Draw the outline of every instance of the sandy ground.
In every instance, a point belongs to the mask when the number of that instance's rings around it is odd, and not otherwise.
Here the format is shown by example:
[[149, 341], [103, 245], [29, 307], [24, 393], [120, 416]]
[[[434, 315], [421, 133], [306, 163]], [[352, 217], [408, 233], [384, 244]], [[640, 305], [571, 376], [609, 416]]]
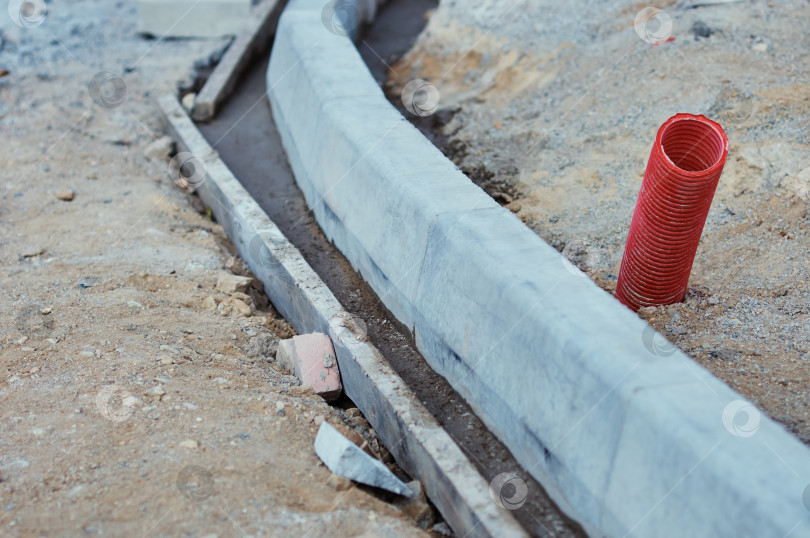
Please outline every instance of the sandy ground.
[[[244, 294], [219, 292], [215, 287], [219, 275], [241, 271], [241, 262], [231, 259], [222, 229], [195, 209], [194, 200], [168, 180], [165, 151], [148, 160], [143, 151], [161, 133], [155, 97], [192, 84], [192, 65], [222, 48], [224, 41], [146, 40], [135, 35], [133, 2], [73, 1], [52, 3], [43, 25], [22, 29], [1, 13], [0, 68], [9, 72], [0, 78], [0, 291], [0, 536], [71, 536], [104, 534], [118, 536], [416, 536], [425, 535], [393, 501], [360, 486], [341, 489], [327, 483], [331, 475], [314, 454], [312, 443], [319, 423], [326, 419], [359, 443], [365, 440], [380, 454], [375, 434], [357, 410], [332, 408], [270, 363], [278, 340], [293, 334], [255, 285]], [[104, 70], [123, 77], [119, 92], [93, 96], [87, 82]]]
[[[724, 125], [730, 141], [730, 152], [697, 255], [685, 303], [640, 311], [662, 334], [805, 441], [810, 442], [810, 291], [808, 216], [810, 95], [809, 14], [806, 1], [751, 1], [681, 10], [671, 1], [655, 2], [673, 24], [669, 32], [652, 22], [651, 30], [676, 39], [656, 45], [641, 38], [633, 26], [636, 15], [649, 4], [592, 0], [568, 3], [537, 0], [462, 2], [442, 0], [413, 49], [391, 70], [386, 90], [395, 101], [408, 80], [427, 79], [440, 94], [437, 113], [415, 122], [473, 179], [609, 292], [614, 291], [626, 235], [652, 142], [659, 125], [677, 112], [703, 113]], [[669, 353], [666, 342], [649, 340], [648, 345], [661, 354]]]

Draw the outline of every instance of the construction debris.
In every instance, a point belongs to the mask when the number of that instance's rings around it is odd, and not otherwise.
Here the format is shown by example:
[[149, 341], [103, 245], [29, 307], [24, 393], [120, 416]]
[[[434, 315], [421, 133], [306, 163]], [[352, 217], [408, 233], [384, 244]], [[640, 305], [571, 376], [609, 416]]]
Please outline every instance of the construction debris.
[[237, 292], [245, 293], [250, 285], [251, 279], [247, 277], [224, 273], [219, 276], [216, 286], [217, 290], [223, 293], [231, 295]]
[[338, 398], [342, 391], [340, 375], [331, 340], [327, 335], [321, 333], [303, 334], [280, 342], [276, 354], [276, 362], [282, 367], [297, 376], [305, 386], [311, 387], [314, 392], [328, 401], [332, 401]]
[[320, 427], [315, 440], [315, 452], [328, 468], [335, 474], [369, 486], [380, 488], [407, 497], [415, 497], [414, 491], [393, 475], [383, 463], [369, 456], [325, 421]]

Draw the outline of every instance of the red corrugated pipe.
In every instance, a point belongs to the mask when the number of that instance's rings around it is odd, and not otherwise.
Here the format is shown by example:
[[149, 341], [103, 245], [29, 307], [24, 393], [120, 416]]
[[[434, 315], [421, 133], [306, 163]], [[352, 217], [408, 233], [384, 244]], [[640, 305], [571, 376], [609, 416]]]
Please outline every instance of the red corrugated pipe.
[[676, 114], [662, 125], [658, 132], [649, 159], [635, 208], [619, 275], [615, 297], [634, 311], [643, 306], [666, 305], [682, 301], [685, 295], [694, 258], [711, 203], [728, 154], [728, 139], [722, 127], [702, 115]]

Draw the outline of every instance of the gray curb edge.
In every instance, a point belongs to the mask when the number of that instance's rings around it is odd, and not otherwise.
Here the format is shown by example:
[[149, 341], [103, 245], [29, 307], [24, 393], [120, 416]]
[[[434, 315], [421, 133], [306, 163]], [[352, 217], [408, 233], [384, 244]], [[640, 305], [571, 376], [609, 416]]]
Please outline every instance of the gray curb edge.
[[240, 256], [263, 283], [267, 294], [276, 308], [299, 333], [324, 332], [332, 338], [345, 391], [363, 412], [398, 462], [407, 472], [421, 480], [427, 494], [454, 530], [461, 535], [489, 537], [525, 537], [525, 533], [509, 512], [497, 508], [489, 495], [489, 486], [451, 438], [391, 368], [380, 352], [360, 334], [353, 334], [343, 321], [349, 315], [299, 253], [241, 185], [203, 137], [174, 96], [161, 97], [159, 103], [171, 135], [177, 143], [178, 150], [192, 153], [205, 163], [206, 175], [198, 190], [202, 199], [212, 210], [236, 248]]
[[244, 31], [235, 37], [195, 99], [192, 116], [197, 121], [204, 122], [211, 121], [215, 116], [220, 106], [232, 92], [241, 76], [249, 65], [254, 56], [267, 49], [274, 34], [277, 21], [287, 0], [265, 0], [251, 12], [251, 19]]
[[280, 19], [268, 72], [268, 95], [295, 177], [323, 230], [375, 290], [389, 309], [413, 331], [418, 347], [429, 363], [460, 392], [527, 470], [543, 483], [558, 504], [592, 533], [616, 536], [784, 536], [810, 520], [801, 496], [810, 479], [810, 450], [680, 351], [571, 266], [521, 222], [479, 190], [388, 103], [348, 37], [328, 31], [322, 21], [323, 0], [292, 0]]

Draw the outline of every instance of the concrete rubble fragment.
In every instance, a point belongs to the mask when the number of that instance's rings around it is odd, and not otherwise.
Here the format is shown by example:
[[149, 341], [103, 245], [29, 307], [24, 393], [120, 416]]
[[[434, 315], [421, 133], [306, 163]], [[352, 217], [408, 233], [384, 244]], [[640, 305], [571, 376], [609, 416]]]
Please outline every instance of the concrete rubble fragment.
[[342, 392], [342, 384], [333, 346], [331, 340], [327, 335], [320, 333], [298, 335], [280, 342], [276, 354], [276, 361], [280, 366], [294, 374], [300, 379], [303, 385], [310, 387], [319, 395], [329, 402], [338, 398]]
[[318, 456], [333, 473], [363, 484], [383, 489], [407, 497], [414, 497], [414, 491], [396, 477], [384, 464], [368, 455], [345, 437], [336, 429], [325, 421], [320, 427], [315, 440], [315, 451]]
[[221, 292], [227, 294], [232, 294], [237, 292], [244, 293], [246, 292], [251, 281], [251, 278], [230, 274], [224, 273], [219, 276], [216, 286], [216, 289]]

